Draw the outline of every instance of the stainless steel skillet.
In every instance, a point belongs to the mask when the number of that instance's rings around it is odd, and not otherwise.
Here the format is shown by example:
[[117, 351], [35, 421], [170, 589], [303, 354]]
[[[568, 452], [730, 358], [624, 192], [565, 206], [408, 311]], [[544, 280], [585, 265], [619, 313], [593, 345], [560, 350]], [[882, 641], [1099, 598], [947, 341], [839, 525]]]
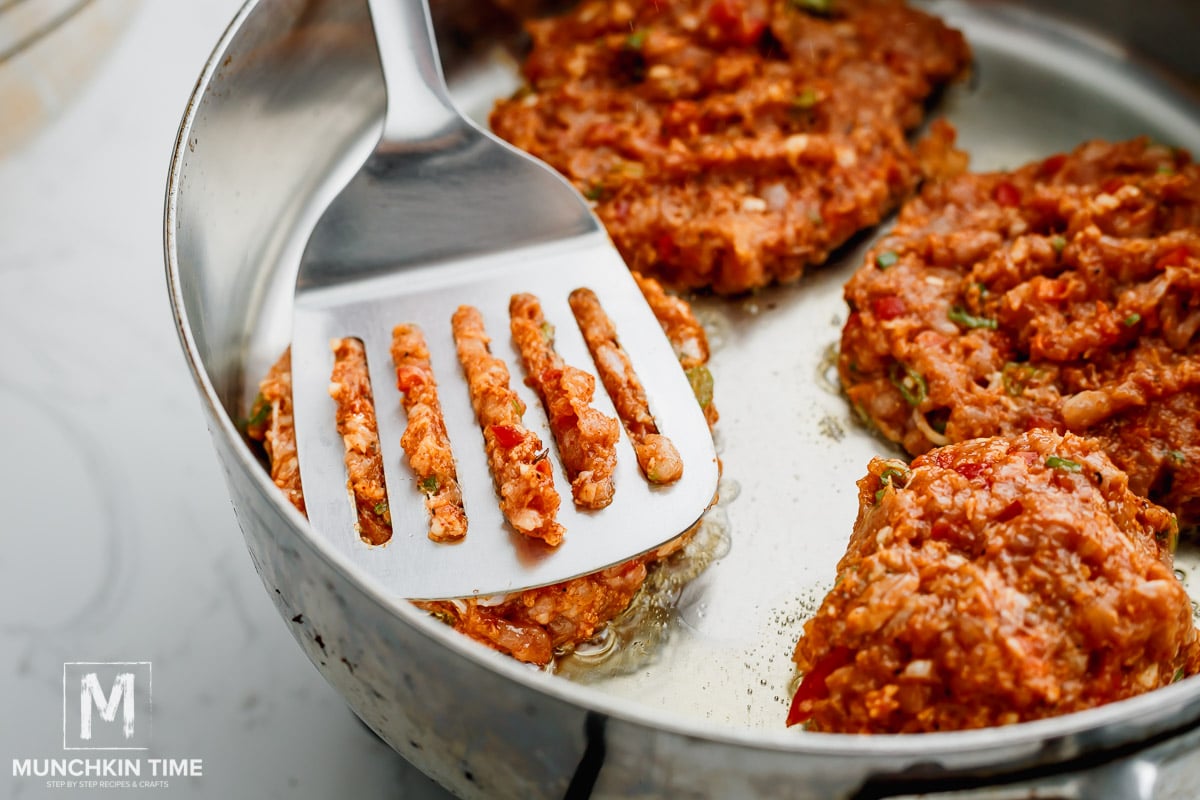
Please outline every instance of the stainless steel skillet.
[[[802, 620], [827, 588], [853, 519], [853, 482], [881, 445], [854, 427], [822, 367], [844, 317], [839, 289], [857, 260], [854, 252], [800, 284], [732, 304], [706, 300], [701, 306], [718, 342], [714, 363], [727, 484], [710, 532], [716, 561], [681, 593], [671, 614], [649, 615], [657, 643], [643, 651], [629, 641], [586, 671], [577, 660], [562, 666], [577, 682], [535, 672], [472, 644], [391, 597], [309, 535], [303, 520], [281, 500], [235, 427], [255, 380], [286, 342], [288, 293], [304, 232], [344, 169], [370, 149], [382, 117], [383, 96], [364, 3], [260, 0], [244, 7], [206, 65], [183, 121], [169, 176], [166, 223], [168, 279], [185, 351], [194, 372], [252, 557], [274, 602], [305, 651], [361, 717], [401, 753], [462, 796], [874, 797], [959, 788], [961, 797], [1026, 797], [1034, 784], [1059, 797], [1196, 797], [1200, 681], [1191, 680], [1134, 700], [1067, 717], [996, 730], [923, 736], [858, 738], [783, 731], [791, 648]], [[1046, 8], [994, 2], [927, 4], [964, 27], [979, 56], [978, 80], [946, 97], [945, 107], [979, 167], [1011, 166], [1097, 135], [1115, 138], [1144, 132], [1200, 151], [1200, 106], [1186, 90], [1147, 71], [1117, 43], [1124, 34], [1153, 45], [1152, 27], [1162, 28], [1156, 52], [1174, 55], [1177, 75], [1200, 76], [1200, 54], [1193, 52], [1197, 7], [1187, 0], [1092, 4], [1085, 9], [1090, 25], [1109, 25], [1109, 39], [1055, 23]], [[512, 85], [512, 65], [503, 58], [468, 57], [449, 40], [442, 45], [459, 102], [479, 110]], [[1186, 552], [1180, 562], [1190, 578], [1198, 559]]]

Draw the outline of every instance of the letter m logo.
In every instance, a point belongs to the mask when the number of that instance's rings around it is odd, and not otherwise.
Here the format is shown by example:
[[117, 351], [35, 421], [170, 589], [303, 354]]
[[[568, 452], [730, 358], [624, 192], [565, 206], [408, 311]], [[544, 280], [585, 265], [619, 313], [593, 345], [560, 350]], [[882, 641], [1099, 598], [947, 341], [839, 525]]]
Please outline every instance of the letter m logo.
[[81, 681], [80, 738], [84, 740], [92, 740], [92, 710], [95, 706], [104, 721], [111, 722], [115, 720], [119, 704], [123, 701], [123, 734], [126, 739], [131, 739], [134, 734], [135, 713], [134, 693], [135, 677], [133, 673], [125, 672], [116, 675], [110, 694], [106, 699], [96, 672], [85, 673]]
[[69, 662], [64, 664], [64, 712], [64, 749], [129, 750], [144, 750], [148, 747], [151, 704], [151, 662]]

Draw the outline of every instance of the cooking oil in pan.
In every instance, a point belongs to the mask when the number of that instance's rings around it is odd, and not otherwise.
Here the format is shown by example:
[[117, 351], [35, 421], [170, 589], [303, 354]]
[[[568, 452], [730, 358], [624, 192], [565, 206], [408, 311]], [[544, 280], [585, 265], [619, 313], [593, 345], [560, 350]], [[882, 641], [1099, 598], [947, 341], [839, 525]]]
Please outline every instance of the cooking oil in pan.
[[590, 641], [555, 659], [553, 671], [582, 683], [600, 680], [616, 675], [633, 673], [653, 663], [677, 623], [677, 611], [683, 588], [713, 563], [727, 555], [731, 545], [729, 518], [724, 506], [736, 496], [739, 486], [729, 479], [721, 481], [719, 502], [706, 513], [682, 548], [664, 559], [650, 565], [646, 582], [627, 609]]

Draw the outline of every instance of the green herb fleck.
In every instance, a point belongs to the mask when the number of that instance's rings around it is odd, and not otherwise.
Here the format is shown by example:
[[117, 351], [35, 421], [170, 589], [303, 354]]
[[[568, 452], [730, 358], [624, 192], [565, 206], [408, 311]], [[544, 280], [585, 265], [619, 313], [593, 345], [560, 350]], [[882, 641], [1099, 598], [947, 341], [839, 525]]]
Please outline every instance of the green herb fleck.
[[909, 470], [903, 468], [889, 467], [882, 472], [879, 477], [881, 487], [875, 492], [875, 503], [877, 504], [881, 501], [888, 487], [897, 488], [902, 488], [907, 482], [910, 476]]
[[1185, 677], [1185, 670], [1181, 667], [1175, 671], [1172, 679], [1172, 683], [1176, 683], [1180, 681]]
[[1174, 554], [1178, 548], [1179, 530], [1178, 518], [1172, 514], [1169, 528], [1165, 531], [1160, 531], [1156, 532], [1156, 538], [1164, 547], [1169, 553]]
[[245, 422], [245, 428], [253, 427], [261, 424], [265, 422], [270, 413], [272, 408], [271, 404], [266, 401], [263, 395], [259, 392], [256, 396], [251, 406], [252, 414]]
[[1185, 457], [1182, 451], [1176, 450], [1168, 450], [1167, 453], [1168, 458], [1177, 464], [1183, 464], [1185, 461]]
[[898, 389], [905, 400], [910, 406], [917, 407], [928, 397], [928, 387], [926, 381], [920, 374], [903, 364], [896, 362], [889, 368], [889, 378], [894, 386]]
[[609, 172], [635, 180], [639, 180], [645, 177], [645, 167], [643, 163], [635, 161], [624, 160], [620, 160], [610, 168]]
[[1056, 235], [1050, 238], [1050, 243], [1056, 254], [1061, 254], [1066, 246], [1067, 242], [1066, 238], [1060, 235]]
[[1166, 165], [1159, 165], [1156, 170], [1158, 174], [1167, 175], [1171, 175], [1175, 174], [1175, 170], [1173, 167]]
[[511, 402], [511, 406], [515, 414], [519, 417], [523, 415], [526, 409], [525, 405], [521, 399], [514, 396]]
[[545, 342], [549, 343], [553, 342], [555, 334], [555, 329], [553, 325], [547, 321], [543, 321], [540, 327], [541, 334]]
[[702, 365], [687, 369], [686, 374], [694, 394], [701, 408], [707, 408], [713, 401], [713, 378], [708, 368]]
[[989, 318], [974, 316], [961, 306], [954, 306], [947, 312], [947, 316], [951, 321], [964, 327], [970, 329], [984, 328], [994, 330], [998, 328], [997, 320]]
[[386, 517], [389, 512], [389, 507], [387, 501], [383, 501], [374, 505], [374, 512], [377, 516]]
[[875, 259], [877, 268], [881, 270], [886, 270], [893, 266], [898, 262], [899, 256], [895, 251], [887, 250], [880, 253]]
[[816, 106], [820, 99], [818, 92], [813, 87], [807, 87], [798, 95], [793, 99], [792, 104], [793, 108], [798, 110], [805, 111], [809, 110]]
[[595, 202], [603, 200], [607, 195], [606, 187], [602, 184], [597, 183], [593, 183], [586, 188], [583, 193], [586, 199]]
[[430, 475], [422, 480], [420, 483], [421, 490], [427, 495], [431, 495], [438, 491], [440, 484], [439, 478], [435, 475]]
[[1126, 317], [1123, 321], [1123, 324], [1127, 327], [1132, 327], [1138, 324], [1142, 318], [1140, 314], [1135, 312]]
[[860, 424], [868, 430], [873, 431], [877, 431], [877, 425], [866, 410], [861, 403], [855, 402], [852, 405], [853, 413]]
[[644, 46], [648, 31], [645, 29], [638, 29], [626, 37], [624, 44], [628, 49], [639, 50]]
[[822, 227], [825, 223], [824, 217], [819, 209], [811, 210], [808, 215], [809, 221], [815, 226]]
[[829, 15], [833, 13], [835, 4], [834, 0], [789, 0], [790, 6], [795, 9], [809, 13], [821, 15]]
[[1078, 473], [1081, 471], [1081, 465], [1077, 462], [1054, 455], [1051, 455], [1045, 461], [1045, 466], [1067, 472]]
[[1027, 363], [1007, 362], [1004, 367], [1001, 376], [1006, 393], [1013, 397], [1021, 396], [1027, 387], [1028, 383], [1040, 374], [1040, 370], [1036, 367]]

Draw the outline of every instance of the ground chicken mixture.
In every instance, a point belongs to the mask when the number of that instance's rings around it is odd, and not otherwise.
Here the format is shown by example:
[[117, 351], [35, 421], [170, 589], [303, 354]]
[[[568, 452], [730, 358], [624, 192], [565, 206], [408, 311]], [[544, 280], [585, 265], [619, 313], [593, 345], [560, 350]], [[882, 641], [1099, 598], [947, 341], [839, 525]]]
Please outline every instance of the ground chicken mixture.
[[493, 356], [481, 313], [473, 307], [463, 305], [452, 316], [452, 329], [459, 359], [467, 379], [472, 406], [483, 434], [484, 443], [501, 510], [509, 524], [519, 533], [554, 547], [562, 543], [564, 528], [555, 520], [561, 500], [554, 484], [552, 463], [546, 458], [540, 437], [522, 424], [526, 405], [511, 388], [509, 371], [503, 360]]
[[1200, 670], [1200, 655], [1189, 597], [1170, 567], [1177, 527], [1172, 514], [1129, 491], [1127, 478], [1092, 440], [1040, 429], [1016, 437], [973, 440], [932, 451], [911, 462], [875, 459], [858, 485], [860, 510], [847, 551], [839, 563], [837, 581], [814, 618], [807, 622], [793, 656], [803, 676], [787, 722], [826, 732], [899, 733], [965, 729], [1014, 723], [1085, 709], [1164, 686]]
[[844, 388], [862, 418], [915, 455], [947, 442], [1047, 428], [1094, 436], [1129, 477], [1132, 490], [1168, 507], [1188, 526], [1200, 521], [1200, 206], [1200, 170], [1186, 152], [1142, 139], [1116, 144], [1094, 142], [1007, 173], [963, 174], [933, 183], [903, 209], [894, 229], [875, 247], [844, 290], [851, 312], [842, 335], [839, 370]]
[[616, 489], [612, 476], [616, 465], [616, 444], [620, 435], [617, 419], [604, 415], [591, 405], [595, 390], [595, 380], [591, 374], [565, 363], [554, 347], [555, 329], [545, 320], [539, 299], [530, 294], [516, 294], [510, 300], [510, 331], [521, 355], [526, 377], [525, 383], [536, 391], [545, 409], [551, 431], [571, 484], [574, 502], [578, 507], [594, 510], [610, 505]]
[[629, 266], [679, 287], [734, 293], [798, 278], [806, 266], [820, 264], [855, 233], [878, 222], [912, 190], [920, 176], [920, 163], [905, 134], [921, 122], [929, 96], [967, 67], [970, 52], [960, 33], [897, 0], [692, 0], [668, 3], [657, 0], [586, 0], [565, 15], [527, 23], [533, 46], [522, 69], [528, 86], [495, 107], [489, 123], [501, 137], [543, 159], [564, 174], [590, 199]]
[[440, 542], [460, 540], [466, 535], [467, 521], [453, 453], [446, 428], [426, 340], [420, 328], [411, 324], [401, 324], [394, 327], [391, 352], [406, 416], [406, 425], [401, 441], [418, 485], [425, 496], [425, 505], [430, 517], [429, 539]]
[[380, 545], [390, 540], [392, 534], [391, 517], [386, 494], [383, 462], [364, 346], [359, 339], [345, 338], [333, 341], [334, 361], [329, 392], [336, 404], [336, 425], [344, 445], [347, 485], [356, 505], [358, 532], [363, 541], [373, 545]]
[[[676, 448], [667, 436], [660, 433], [650, 409], [644, 389], [626, 353], [619, 343], [615, 327], [591, 289], [581, 288], [570, 293], [569, 303], [604, 386], [631, 440], [639, 466], [649, 483], [664, 485], [678, 481], [683, 475], [683, 462]], [[705, 400], [697, 393], [702, 406], [706, 405]]]
[[[558, 654], [592, 638], [598, 630], [627, 608], [656, 562], [674, 553], [690, 535], [690, 531], [650, 554], [587, 576], [503, 597], [427, 602], [418, 604], [466, 635], [524, 662], [546, 665]], [[296, 453], [296, 437], [292, 414], [290, 351], [285, 351], [261, 382], [246, 425], [248, 437], [263, 444], [273, 481], [302, 514], [305, 509]], [[639, 283], [647, 294], [676, 351], [689, 353], [691, 368], [703, 367], [708, 357], [708, 345], [703, 330], [684, 301], [674, 302], [653, 280], [641, 279]], [[699, 400], [708, 419], [717, 419], [710, 388]], [[671, 314], [663, 316], [658, 309], [671, 308]]]

